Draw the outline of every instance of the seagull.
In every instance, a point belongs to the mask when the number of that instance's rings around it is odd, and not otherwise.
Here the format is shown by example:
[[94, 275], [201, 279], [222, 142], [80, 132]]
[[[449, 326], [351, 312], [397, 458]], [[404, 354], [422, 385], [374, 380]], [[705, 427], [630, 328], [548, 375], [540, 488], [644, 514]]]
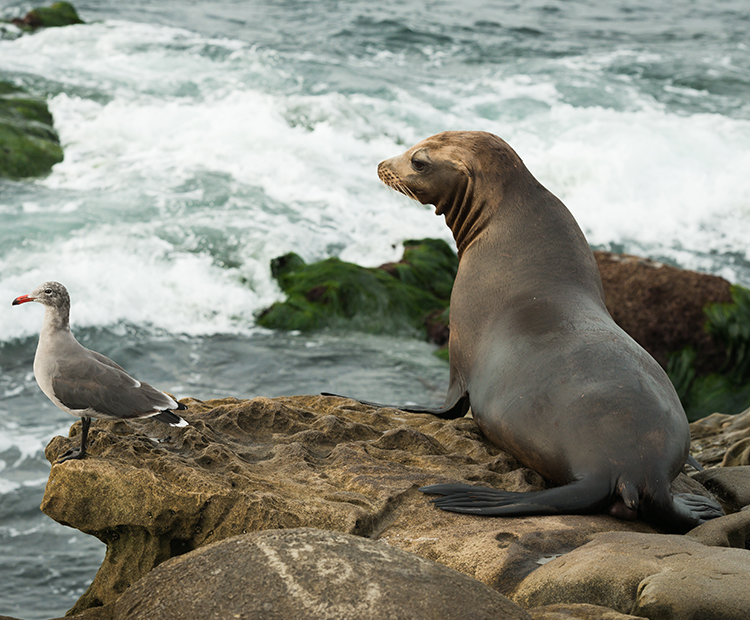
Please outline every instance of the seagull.
[[45, 312], [33, 366], [36, 380], [43, 393], [60, 409], [82, 419], [81, 447], [69, 450], [58, 459], [57, 463], [85, 458], [88, 432], [92, 418], [114, 420], [144, 418], [152, 418], [175, 427], [185, 427], [189, 423], [171, 410], [187, 410], [186, 406], [178, 402], [169, 395], [133, 378], [120, 366], [105, 356], [82, 346], [71, 333], [69, 324], [70, 298], [67, 289], [59, 282], [46, 282], [27, 295], [19, 296], [12, 302], [13, 306], [36, 301], [44, 306]]

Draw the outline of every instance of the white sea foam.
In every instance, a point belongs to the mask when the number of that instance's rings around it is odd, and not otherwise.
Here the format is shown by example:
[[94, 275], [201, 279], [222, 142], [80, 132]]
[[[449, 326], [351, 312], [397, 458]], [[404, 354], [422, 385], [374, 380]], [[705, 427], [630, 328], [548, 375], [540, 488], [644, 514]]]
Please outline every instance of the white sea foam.
[[[108, 22], [69, 29], [52, 29], [12, 41], [0, 41], [0, 67], [31, 71], [63, 86], [49, 101], [65, 151], [65, 160], [40, 184], [53, 194], [23, 203], [23, 217], [64, 216], [59, 227], [0, 253], [0, 298], [11, 299], [52, 278], [62, 281], [72, 291], [74, 324], [86, 326], [131, 322], [179, 333], [202, 334], [252, 330], [254, 313], [281, 296], [270, 276], [269, 259], [294, 250], [310, 261], [332, 255], [371, 266], [399, 257], [403, 239], [428, 236], [451, 240], [449, 230], [429, 210], [385, 189], [375, 176], [377, 162], [400, 152], [424, 136], [446, 129], [486, 129], [504, 137], [518, 151], [533, 173], [571, 208], [592, 243], [674, 259], [684, 266], [707, 269], [750, 284], [747, 265], [736, 270], [721, 256], [733, 253], [750, 261], [744, 236], [750, 227], [750, 122], [717, 115], [678, 115], [627, 85], [617, 85], [622, 107], [571, 105], [553, 76], [484, 72], [452, 88], [439, 78], [409, 90], [394, 81], [384, 96], [300, 88], [293, 68], [271, 51], [260, 51], [241, 41], [213, 39], [175, 28], [123, 22]], [[0, 305], [0, 340], [37, 333], [40, 314]], [[593, 71], [607, 59], [561, 61], [560, 70]]]

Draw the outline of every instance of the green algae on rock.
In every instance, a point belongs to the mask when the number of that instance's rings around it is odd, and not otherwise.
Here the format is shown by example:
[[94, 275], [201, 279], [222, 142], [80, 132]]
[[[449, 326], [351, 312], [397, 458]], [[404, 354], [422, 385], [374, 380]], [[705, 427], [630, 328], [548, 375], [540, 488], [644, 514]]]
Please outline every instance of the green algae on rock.
[[688, 346], [672, 355], [669, 360], [668, 370], [690, 420], [694, 420], [714, 412], [736, 413], [750, 407], [750, 289], [734, 284], [730, 289], [732, 303], [716, 303], [707, 305], [704, 311], [706, 317], [705, 332], [711, 336], [716, 344], [725, 350], [724, 362], [710, 371], [702, 373], [696, 368], [699, 357], [694, 348]]
[[52, 125], [53, 119], [45, 102], [31, 95], [20, 88], [9, 83], [0, 81], [0, 177], [15, 179], [45, 175], [49, 173], [53, 165], [63, 160], [63, 153], [58, 136]]
[[57, 2], [48, 7], [37, 7], [28, 12], [22, 19], [16, 19], [10, 20], [14, 25], [25, 31], [32, 31], [39, 28], [58, 27], [86, 23], [81, 20], [72, 4], [68, 2]]
[[[676, 388], [690, 420], [695, 420], [716, 411], [738, 413], [750, 405], [750, 291], [718, 277], [682, 269], [633, 256], [595, 252], [603, 283], [608, 309], [617, 323], [654, 357], [667, 371]], [[409, 330], [443, 346], [449, 338], [449, 308], [450, 294], [458, 265], [456, 254], [440, 239], [405, 240], [403, 259], [371, 270], [335, 258], [308, 265], [295, 253], [272, 260], [272, 272], [288, 299], [273, 305], [258, 316], [258, 323], [268, 328], [304, 331], [332, 327], [378, 333], [402, 333]], [[448, 352], [445, 347], [436, 353], [447, 360]]]
[[397, 263], [390, 263], [378, 268], [367, 268], [333, 258], [307, 265], [298, 255], [291, 253], [272, 260], [271, 272], [287, 296], [287, 300], [275, 303], [258, 316], [257, 323], [267, 328], [306, 331], [330, 327], [343, 327], [371, 333], [401, 333], [408, 332], [426, 334], [428, 322], [447, 308], [458, 261], [448, 244], [438, 239], [406, 240], [403, 259]]

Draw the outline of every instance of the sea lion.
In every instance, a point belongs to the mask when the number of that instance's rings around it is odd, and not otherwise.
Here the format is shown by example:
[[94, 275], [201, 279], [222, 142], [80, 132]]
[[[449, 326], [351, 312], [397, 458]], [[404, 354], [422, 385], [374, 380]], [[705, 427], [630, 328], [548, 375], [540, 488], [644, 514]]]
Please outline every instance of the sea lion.
[[450, 305], [450, 386], [443, 407], [405, 407], [401, 409], [453, 418], [464, 415], [470, 407], [477, 425], [490, 441], [558, 486], [538, 492], [516, 493], [465, 485], [440, 484], [421, 488], [422, 492], [446, 495], [433, 502], [443, 510], [482, 515], [500, 516], [606, 512], [630, 520], [638, 516], [664, 530], [682, 533], [723, 512], [717, 503], [697, 495], [671, 495], [670, 484], [688, 459], [690, 437], [687, 419], [673, 385], [658, 363], [614, 322], [606, 309], [599, 270], [586, 239], [567, 207], [533, 177], [514, 150], [504, 140], [486, 132], [444, 132], [423, 140], [403, 154], [378, 164], [378, 175], [386, 185], [424, 204], [434, 204], [436, 215], [444, 215], [457, 244], [459, 263]]

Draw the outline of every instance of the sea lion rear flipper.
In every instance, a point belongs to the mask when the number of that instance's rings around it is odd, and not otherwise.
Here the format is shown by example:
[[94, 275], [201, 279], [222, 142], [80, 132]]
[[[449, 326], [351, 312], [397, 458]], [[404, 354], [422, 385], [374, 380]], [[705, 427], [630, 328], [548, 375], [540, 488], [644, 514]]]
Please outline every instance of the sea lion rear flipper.
[[712, 499], [701, 495], [684, 493], [673, 495], [673, 503], [675, 511], [681, 516], [685, 516], [689, 514], [689, 518], [697, 520], [694, 526], [698, 525], [714, 518], [724, 516], [724, 512], [720, 504]]
[[[469, 409], [470, 405], [468, 395], [463, 395], [451, 402], [447, 401], [442, 407], [428, 407], [417, 405], [390, 405], [357, 399], [352, 399], [363, 404], [374, 407], [381, 408], [388, 407], [412, 413], [426, 413], [434, 415], [444, 419], [455, 419], [465, 416]], [[351, 398], [322, 391], [321, 395], [326, 396], [335, 396], [345, 398]]]
[[436, 506], [446, 511], [487, 516], [505, 516], [595, 513], [605, 508], [610, 499], [609, 482], [604, 479], [600, 481], [590, 478], [575, 481], [564, 486], [533, 492], [513, 492], [462, 484], [438, 484], [419, 488], [421, 492], [438, 494], [445, 496], [431, 500]]

